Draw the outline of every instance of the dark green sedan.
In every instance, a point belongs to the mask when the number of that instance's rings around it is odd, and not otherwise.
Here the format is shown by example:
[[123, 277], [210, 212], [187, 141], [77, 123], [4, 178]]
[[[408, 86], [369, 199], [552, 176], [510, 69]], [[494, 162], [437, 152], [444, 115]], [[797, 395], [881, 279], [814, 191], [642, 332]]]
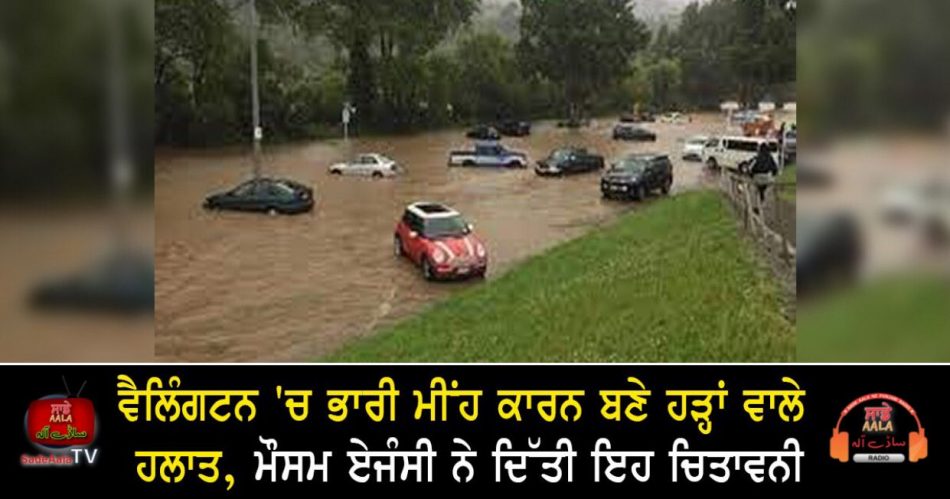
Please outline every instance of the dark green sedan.
[[228, 191], [212, 195], [206, 198], [204, 205], [205, 209], [218, 210], [253, 211], [274, 214], [293, 214], [311, 211], [314, 204], [314, 196], [312, 188], [290, 180], [267, 178], [258, 178], [247, 181]]

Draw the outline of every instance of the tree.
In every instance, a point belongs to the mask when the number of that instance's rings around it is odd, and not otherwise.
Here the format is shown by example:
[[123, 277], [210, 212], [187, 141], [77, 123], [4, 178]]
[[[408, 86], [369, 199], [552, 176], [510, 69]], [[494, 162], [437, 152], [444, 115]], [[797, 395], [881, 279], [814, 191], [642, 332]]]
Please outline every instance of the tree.
[[518, 105], [514, 88], [519, 79], [517, 72], [517, 64], [511, 45], [497, 33], [479, 33], [463, 38], [459, 44], [456, 52], [460, 67], [460, 81], [464, 82], [464, 86], [460, 85], [457, 100], [459, 111], [465, 115], [483, 120], [493, 120], [516, 114]]
[[358, 0], [317, 0], [301, 16], [309, 21], [304, 24], [313, 32], [325, 32], [349, 55], [347, 60], [349, 89], [359, 109], [376, 110], [375, 119], [379, 123], [398, 128], [410, 125], [418, 118], [419, 103], [426, 98], [420, 81], [425, 73], [424, 60], [428, 53], [451, 32], [466, 23], [477, 9], [478, 0], [389, 0], [385, 2]]
[[518, 47], [521, 58], [527, 67], [559, 85], [570, 108], [568, 113], [575, 118], [579, 111], [588, 107], [595, 94], [615, 84], [626, 74], [629, 62], [636, 53], [647, 44], [649, 38], [646, 26], [633, 15], [631, 2], [626, 0], [523, 0], [523, 11], [521, 23], [521, 39]]

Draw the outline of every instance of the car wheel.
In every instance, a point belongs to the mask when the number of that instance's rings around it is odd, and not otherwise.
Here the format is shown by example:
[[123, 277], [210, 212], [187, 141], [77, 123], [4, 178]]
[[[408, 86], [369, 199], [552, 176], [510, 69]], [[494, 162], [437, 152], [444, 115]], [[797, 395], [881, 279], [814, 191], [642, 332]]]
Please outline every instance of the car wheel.
[[435, 274], [427, 258], [423, 257], [422, 262], [421, 268], [423, 276], [426, 280], [431, 281], [435, 280]]
[[330, 171], [330, 173], [333, 175], [342, 175], [342, 171], [338, 169], [335, 169]]
[[664, 195], [668, 195], [670, 192], [672, 183], [672, 179], [667, 179], [661, 188], [661, 190]]
[[512, 169], [516, 168], [520, 168], [524, 166], [519, 162], [515, 161], [514, 161], [507, 163], [507, 167]]
[[647, 196], [647, 190], [645, 186], [641, 184], [636, 191], [638, 200], [643, 201], [645, 201]]
[[394, 236], [394, 240], [393, 245], [394, 255], [397, 257], [403, 257], [404, 253], [402, 242], [400, 237], [398, 236]]
[[470, 160], [466, 160], [462, 162], [462, 165], [468, 167], [475, 166], [475, 162]]
[[709, 158], [706, 163], [707, 167], [712, 170], [718, 170], [718, 164], [715, 158]]
[[377, 172], [373, 172], [371, 176], [374, 179], [380, 179], [384, 176], [383, 175], [381, 172], [375, 171]]

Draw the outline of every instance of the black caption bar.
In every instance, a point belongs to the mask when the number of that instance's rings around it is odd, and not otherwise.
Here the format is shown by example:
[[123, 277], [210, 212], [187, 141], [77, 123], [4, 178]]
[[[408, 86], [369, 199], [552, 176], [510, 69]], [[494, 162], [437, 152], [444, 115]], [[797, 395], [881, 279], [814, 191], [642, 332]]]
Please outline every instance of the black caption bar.
[[649, 365], [253, 365], [241, 366], [135, 365], [0, 366], [8, 381], [2, 421], [3, 476], [28, 489], [59, 482], [150, 496], [178, 493], [206, 496], [235, 497], [326, 491], [402, 491], [567, 490], [634, 491], [729, 489], [817, 489], [830, 480], [856, 491], [908, 480], [934, 480], [944, 458], [941, 419], [948, 402], [928, 387], [949, 374], [947, 366]]

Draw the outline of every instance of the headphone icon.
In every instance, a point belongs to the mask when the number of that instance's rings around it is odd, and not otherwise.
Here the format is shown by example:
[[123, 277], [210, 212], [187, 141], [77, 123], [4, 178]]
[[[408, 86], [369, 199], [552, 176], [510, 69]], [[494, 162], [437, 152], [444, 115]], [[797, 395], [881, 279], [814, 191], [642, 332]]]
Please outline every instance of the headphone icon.
[[831, 457], [843, 463], [848, 462], [850, 457], [850, 442], [848, 432], [839, 430], [842, 420], [853, 408], [862, 403], [871, 400], [887, 400], [898, 403], [906, 409], [914, 419], [917, 426], [917, 431], [908, 432], [908, 441], [909, 445], [908, 458], [910, 462], [916, 462], [927, 457], [927, 437], [915, 410], [905, 401], [893, 395], [884, 393], [875, 393], [862, 396], [850, 403], [841, 413], [830, 440], [830, 453]]

